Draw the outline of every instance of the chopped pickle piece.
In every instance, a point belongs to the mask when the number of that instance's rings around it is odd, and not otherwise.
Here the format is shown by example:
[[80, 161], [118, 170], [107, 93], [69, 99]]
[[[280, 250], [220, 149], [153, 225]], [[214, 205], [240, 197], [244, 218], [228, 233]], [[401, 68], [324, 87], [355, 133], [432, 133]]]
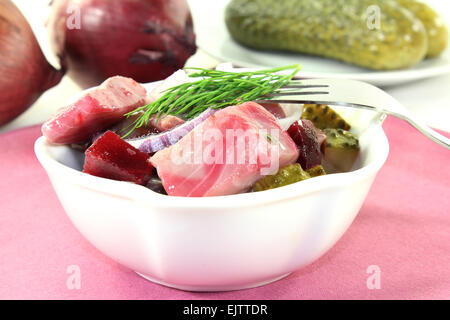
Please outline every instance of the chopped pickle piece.
[[275, 175], [269, 175], [263, 178], [256, 182], [253, 188], [254, 191], [262, 191], [276, 188], [288, 185], [297, 182], [311, 178], [311, 177], [307, 172], [303, 170], [300, 164], [296, 163], [285, 167], [280, 169]]
[[326, 175], [326, 173], [322, 165], [318, 165], [308, 170], [305, 171], [312, 177], [315, 177], [323, 175]]
[[360, 148], [357, 136], [350, 132], [342, 129], [325, 129], [324, 132], [327, 137], [321, 147], [323, 155], [322, 164], [327, 173], [346, 172], [352, 168], [359, 154]]
[[307, 119], [313, 122], [316, 127], [320, 129], [331, 128], [350, 130], [351, 127], [337, 112], [327, 105], [323, 104], [305, 104], [303, 108], [302, 119]]

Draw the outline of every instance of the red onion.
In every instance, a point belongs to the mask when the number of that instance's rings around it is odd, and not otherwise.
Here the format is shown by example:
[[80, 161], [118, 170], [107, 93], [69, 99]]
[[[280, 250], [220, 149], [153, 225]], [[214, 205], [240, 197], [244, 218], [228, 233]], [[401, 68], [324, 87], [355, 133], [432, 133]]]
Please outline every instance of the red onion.
[[285, 117], [278, 119], [278, 121], [280, 125], [284, 130], [288, 130], [288, 129], [291, 125], [293, 123], [301, 118], [303, 108], [300, 105], [296, 104], [282, 104], [281, 106], [284, 111], [285, 115]]
[[145, 152], [150, 154], [156, 152], [172, 145], [176, 143], [184, 136], [194, 129], [197, 125], [201, 123], [212, 115], [216, 111], [211, 109], [207, 109], [192, 120], [188, 121], [181, 125], [176, 127], [173, 129], [156, 135], [152, 135], [145, 137], [137, 139], [126, 139], [126, 141], [141, 151]]
[[326, 135], [321, 129], [317, 128], [314, 125], [315, 132], [317, 136], [319, 145], [320, 147], [325, 140], [326, 138]]
[[2, 0], [0, 3], [0, 58], [0, 126], [12, 120], [32, 105], [43, 92], [59, 83], [64, 73], [64, 70], [59, 71], [53, 68], [47, 61], [27, 21], [15, 5], [9, 0]]
[[196, 49], [191, 16], [186, 0], [116, 0], [112, 1], [100, 0], [54, 0], [52, 6], [52, 12], [48, 23], [52, 46], [55, 53], [64, 56], [67, 62], [69, 74], [81, 87], [88, 87], [97, 85], [109, 77], [119, 75], [130, 77], [142, 83], [164, 79], [184, 66], [186, 60], [194, 53]]

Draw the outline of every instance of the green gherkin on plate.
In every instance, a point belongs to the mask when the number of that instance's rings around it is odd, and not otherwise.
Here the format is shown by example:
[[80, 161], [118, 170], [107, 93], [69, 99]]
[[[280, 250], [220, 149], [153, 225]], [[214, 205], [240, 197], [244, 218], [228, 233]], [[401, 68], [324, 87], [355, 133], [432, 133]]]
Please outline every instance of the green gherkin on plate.
[[288, 185], [297, 182], [311, 178], [311, 177], [307, 172], [303, 170], [300, 164], [296, 163], [282, 168], [275, 174], [266, 176], [255, 183], [252, 191], [262, 191], [276, 188]]
[[381, 70], [399, 69], [409, 67], [419, 62], [425, 57], [428, 47], [428, 40], [424, 24], [410, 12], [395, 1], [385, 0], [232, 0], [227, 7], [225, 13], [225, 19], [226, 25], [233, 39], [246, 46], [257, 49], [297, 52], [331, 58], [372, 69]]
[[351, 132], [341, 129], [325, 129], [326, 138], [320, 147], [323, 154], [322, 161], [323, 168], [325, 169], [326, 173], [347, 172], [352, 168], [359, 154], [360, 149], [358, 137]]
[[413, 13], [417, 18], [421, 20], [425, 27], [427, 33], [428, 39], [428, 46], [427, 57], [435, 57], [442, 53], [447, 46], [448, 40], [448, 31], [445, 23], [438, 13], [425, 3], [417, 0], [396, 0], [399, 4], [407, 9]]

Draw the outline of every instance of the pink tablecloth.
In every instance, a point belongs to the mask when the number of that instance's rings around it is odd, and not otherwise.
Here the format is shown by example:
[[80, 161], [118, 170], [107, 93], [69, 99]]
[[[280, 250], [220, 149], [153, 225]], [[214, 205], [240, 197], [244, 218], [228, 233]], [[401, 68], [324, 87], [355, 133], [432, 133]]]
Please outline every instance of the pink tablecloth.
[[[105, 256], [84, 239], [67, 218], [55, 194], [45, 173], [34, 156], [33, 143], [40, 134], [39, 127], [32, 127], [0, 135], [0, 299], [370, 299], [450, 299], [450, 152], [429, 141], [407, 125], [397, 119], [388, 119], [384, 126], [390, 142], [390, 154], [357, 218], [335, 247], [314, 263], [277, 282], [259, 288], [223, 293], [199, 293], [185, 292], [151, 283]], [[74, 270], [71, 265], [80, 270], [80, 289], [67, 284]], [[367, 281], [379, 271], [379, 287], [376, 281]]]

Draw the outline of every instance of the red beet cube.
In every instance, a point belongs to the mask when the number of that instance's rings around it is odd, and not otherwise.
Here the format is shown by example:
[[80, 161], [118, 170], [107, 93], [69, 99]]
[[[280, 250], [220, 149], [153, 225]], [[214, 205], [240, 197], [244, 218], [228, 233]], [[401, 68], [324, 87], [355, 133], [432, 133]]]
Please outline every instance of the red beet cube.
[[296, 144], [299, 150], [299, 157], [297, 161], [301, 166], [303, 170], [308, 170], [316, 166], [321, 164], [321, 160], [322, 156], [320, 150], [320, 146], [318, 141], [318, 137], [314, 125], [311, 121], [307, 120], [300, 120], [295, 122], [291, 125], [287, 131]]
[[149, 155], [137, 149], [125, 141], [116, 134], [111, 131], [107, 131], [94, 142], [85, 152], [85, 161], [83, 171], [89, 174], [105, 178], [123, 181], [127, 181], [143, 185], [147, 183], [151, 176], [153, 168], [149, 161]]

